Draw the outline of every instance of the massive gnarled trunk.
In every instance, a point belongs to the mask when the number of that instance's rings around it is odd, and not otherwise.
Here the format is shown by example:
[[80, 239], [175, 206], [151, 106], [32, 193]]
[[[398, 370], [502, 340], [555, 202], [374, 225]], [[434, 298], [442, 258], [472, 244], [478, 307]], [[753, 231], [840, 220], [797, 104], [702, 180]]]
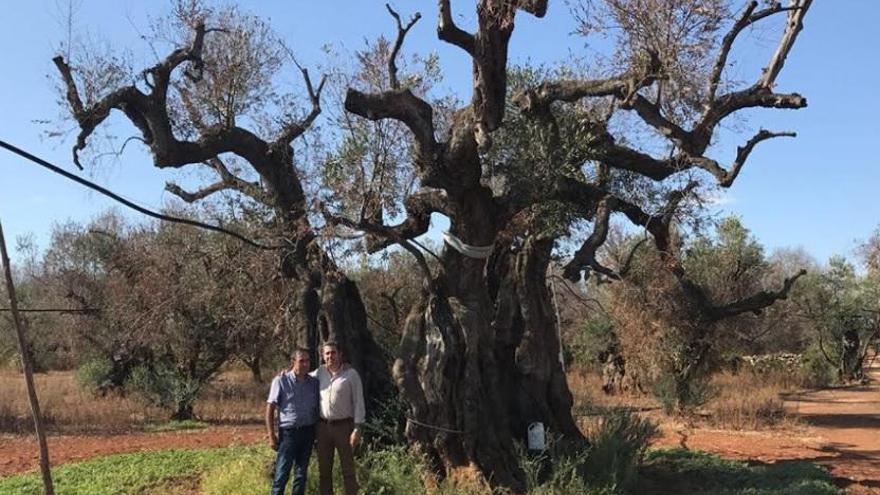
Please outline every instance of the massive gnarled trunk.
[[494, 297], [495, 316], [493, 324], [496, 341], [496, 354], [502, 373], [502, 390], [508, 402], [507, 410], [513, 434], [522, 437], [530, 423], [541, 422], [549, 431], [577, 444], [584, 440], [571, 414], [573, 399], [568, 387], [561, 357], [558, 325], [551, 292], [546, 281], [551, 252], [554, 244], [553, 239], [538, 239], [529, 237], [518, 250], [508, 247], [496, 251], [489, 270], [490, 284], [496, 285]]
[[[415, 307], [407, 320], [401, 354], [394, 367], [394, 375], [403, 396], [410, 406], [411, 419], [406, 432], [447, 474], [476, 469], [492, 483], [519, 491], [525, 488], [525, 476], [519, 465], [516, 442], [525, 443], [528, 424], [540, 422], [570, 445], [583, 445], [583, 438], [571, 415], [572, 399], [559, 358], [559, 343], [554, 311], [545, 278], [553, 241], [529, 239], [519, 248], [499, 244], [490, 260], [473, 259], [447, 246], [442, 255], [443, 270], [421, 304]], [[475, 245], [491, 245], [496, 233], [488, 214], [473, 218], [453, 233]]]

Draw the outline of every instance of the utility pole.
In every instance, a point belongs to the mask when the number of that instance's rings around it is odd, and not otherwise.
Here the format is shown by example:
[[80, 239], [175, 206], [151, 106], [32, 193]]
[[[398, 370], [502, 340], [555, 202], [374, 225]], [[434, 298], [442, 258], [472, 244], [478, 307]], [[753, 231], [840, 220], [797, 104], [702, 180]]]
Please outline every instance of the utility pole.
[[47, 443], [33, 377], [33, 367], [28, 350], [22, 322], [18, 309], [16, 293], [12, 277], [11, 267], [1, 223], [0, 224], [0, 254], [2, 254], [2, 262], [4, 270], [8, 297], [23, 367], [28, 395], [35, 426], [36, 433], [39, 445], [40, 457], [40, 466], [46, 495], [54, 495], [54, 489], [51, 474]]

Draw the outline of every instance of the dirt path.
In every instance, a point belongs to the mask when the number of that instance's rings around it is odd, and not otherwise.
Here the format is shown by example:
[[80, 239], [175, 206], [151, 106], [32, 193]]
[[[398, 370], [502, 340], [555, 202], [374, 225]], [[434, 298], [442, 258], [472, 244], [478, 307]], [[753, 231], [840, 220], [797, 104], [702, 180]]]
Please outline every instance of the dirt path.
[[[100, 456], [125, 453], [183, 448], [187, 449], [224, 447], [237, 444], [249, 444], [262, 441], [265, 435], [265, 430], [257, 425], [234, 427], [213, 427], [197, 430], [157, 433], [138, 433], [119, 435], [91, 435], [49, 436], [50, 459], [53, 466]], [[11, 474], [35, 470], [39, 467], [37, 441], [31, 437], [0, 435], [0, 477]]]
[[857, 495], [880, 495], [880, 363], [875, 363], [869, 374], [871, 382], [867, 385], [816, 391], [797, 395], [786, 402], [787, 409], [802, 421], [806, 427], [791, 431], [769, 432], [737, 432], [699, 429], [666, 428], [658, 444], [666, 446], [685, 446], [691, 449], [713, 452], [728, 458], [766, 462], [782, 462], [788, 460], [807, 460], [827, 466], [838, 485], [846, 488], [849, 493]]

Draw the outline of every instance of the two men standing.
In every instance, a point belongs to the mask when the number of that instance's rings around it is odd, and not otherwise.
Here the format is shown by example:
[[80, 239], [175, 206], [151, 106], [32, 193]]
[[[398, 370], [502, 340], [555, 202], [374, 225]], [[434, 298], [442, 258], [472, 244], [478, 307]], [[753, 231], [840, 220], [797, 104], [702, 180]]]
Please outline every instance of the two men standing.
[[[342, 361], [338, 345], [329, 341], [322, 346], [323, 365], [313, 372], [308, 373], [310, 363], [308, 350], [300, 349], [294, 352], [291, 370], [283, 373], [273, 379], [266, 407], [266, 423], [271, 447], [277, 451], [276, 468], [271, 495], [282, 495], [293, 467], [294, 471], [292, 495], [304, 495], [307, 469], [313, 444], [317, 441], [320, 494], [332, 495], [332, 470], [335, 450], [339, 452], [345, 491], [345, 495], [357, 495], [357, 486], [353, 450], [361, 438], [360, 428], [365, 418], [365, 412], [362, 382], [356, 370]], [[279, 412], [279, 435], [275, 433], [275, 410]]]

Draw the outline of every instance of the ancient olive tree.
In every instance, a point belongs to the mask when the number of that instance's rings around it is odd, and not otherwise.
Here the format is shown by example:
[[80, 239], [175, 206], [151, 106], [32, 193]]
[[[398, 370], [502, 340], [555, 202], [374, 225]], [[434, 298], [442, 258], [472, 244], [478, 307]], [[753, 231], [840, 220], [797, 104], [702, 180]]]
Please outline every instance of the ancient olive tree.
[[862, 253], [868, 269], [864, 274], [858, 273], [855, 265], [840, 256], [832, 257], [824, 270], [809, 275], [794, 299], [800, 314], [811, 326], [810, 336], [814, 349], [835, 375], [829, 378], [842, 383], [863, 379], [866, 362], [872, 346], [880, 336], [880, 284], [871, 265], [870, 241], [863, 246]]
[[148, 311], [148, 304], [141, 293], [131, 289], [141, 270], [142, 264], [133, 262], [137, 232], [125, 224], [124, 220], [116, 214], [106, 213], [86, 225], [70, 223], [58, 226], [53, 230], [51, 242], [42, 261], [44, 275], [42, 281], [53, 293], [57, 306], [75, 308], [80, 312], [60, 315], [56, 331], [73, 336], [82, 384], [104, 394], [111, 391], [123, 391], [125, 383], [134, 369], [150, 358], [151, 352], [147, 342], [151, 329], [140, 322], [137, 316]]
[[[789, 305], [778, 303], [758, 311], [729, 315], [709, 325], [693, 315], [695, 311], [674, 275], [664, 268], [662, 257], [657, 251], [643, 245], [633, 250], [641, 236], [637, 234], [614, 246], [614, 256], [632, 256], [626, 276], [618, 283], [594, 285], [594, 290], [601, 292], [613, 326], [617, 346], [610, 351], [626, 366], [607, 367], [608, 391], [613, 392], [617, 386], [632, 387], [654, 392], [669, 411], [698, 405], [708, 398], [706, 382], [730, 355], [741, 355], [764, 345], [777, 332], [782, 335], [795, 318]], [[781, 278], [765, 257], [763, 248], [734, 216], [720, 220], [713, 233], [697, 231], [677, 243], [678, 257], [690, 278], [715, 301], [738, 300], [775, 286]], [[694, 342], [707, 342], [706, 352], [694, 353]], [[682, 376], [682, 371], [691, 369], [690, 375]]]
[[178, 2], [170, 17], [158, 21], [154, 27], [155, 51], [161, 50], [160, 41], [169, 41], [173, 48], [154, 65], [141, 71], [133, 71], [116, 56], [83, 56], [81, 60], [66, 60], [61, 54], [53, 59], [61, 79], [65, 101], [80, 130], [73, 152], [75, 163], [97, 129], [117, 110], [138, 130], [135, 138], [144, 144], [158, 169], [202, 169], [216, 176], [216, 181], [192, 191], [170, 182], [165, 189], [188, 203], [226, 192], [239, 195], [254, 209], [268, 211], [262, 219], [264, 244], [278, 246], [280, 274], [292, 281], [287, 300], [287, 327], [295, 343], [315, 348], [324, 340], [338, 341], [355, 366], [364, 373], [367, 388], [372, 397], [381, 397], [388, 383], [388, 370], [367, 330], [365, 311], [358, 289], [323, 249], [311, 217], [304, 175], [309, 166], [306, 153], [294, 144], [304, 139], [320, 113], [324, 80], [314, 83], [306, 69], [301, 69], [308, 98], [305, 110], [294, 96], [280, 93], [272, 83], [286, 67], [287, 51], [265, 22], [232, 9], [212, 9], [195, 2]]
[[[761, 309], [786, 296], [796, 277], [787, 278], [781, 288], [721, 301], [689, 275], [679, 256], [675, 227], [702, 187], [731, 187], [758, 143], [790, 133], [761, 130], [739, 147], [729, 168], [707, 153], [722, 121], [746, 108], [803, 108], [807, 101], [798, 94], [776, 92], [776, 80], [800, 30], [811, 0], [794, 0], [789, 4], [751, 2], [731, 17], [724, 0], [597, 0], [576, 11], [585, 34], [600, 26], [617, 42], [610, 67], [587, 60], [587, 70], [540, 71], [519, 77], [508, 62], [508, 48], [520, 10], [540, 18], [547, 13], [548, 0], [478, 0], [475, 33], [457, 26], [450, 0], [438, 0], [438, 38], [460, 49], [472, 69], [473, 92], [457, 109], [431, 99], [420, 78], [399, 74], [398, 59], [406, 34], [418, 24], [390, 10], [398, 31], [372, 69], [381, 68], [384, 79], [353, 80], [344, 98], [345, 111], [375, 123], [396, 123], [383, 131], [386, 139], [406, 139], [408, 147], [393, 146], [392, 162], [403, 159], [417, 185], [379, 178], [382, 189], [361, 188], [360, 207], [342, 201], [325, 205], [322, 211], [331, 224], [365, 232], [368, 250], [375, 252], [397, 244], [414, 256], [425, 278], [424, 294], [406, 319], [393, 377], [408, 407], [408, 435], [444, 473], [476, 468], [490, 483], [518, 490], [526, 483], [513, 448], [530, 423], [540, 421], [574, 447], [584, 440], [571, 415], [572, 400], [559, 359], [559, 344], [546, 274], [556, 239], [563, 233], [581, 234], [584, 220], [591, 230], [565, 266], [565, 277], [578, 281], [585, 272], [612, 279], [625, 278], [629, 256], [617, 267], [606, 266], [598, 252], [607, 239], [611, 215], [619, 215], [649, 234], [662, 267], [679, 287], [696, 332], [688, 350], [698, 364], [711, 347], [708, 330], [722, 318]], [[290, 298], [291, 319], [303, 342], [335, 337], [376, 384], [385, 370], [368, 328], [358, 287], [342, 273], [318, 241], [302, 172], [307, 164], [295, 159], [294, 139], [303, 139], [320, 112], [321, 83], [314, 85], [303, 70], [311, 109], [296, 117], [289, 102], [267, 89], [282, 57], [266, 27], [255, 19], [180, 7], [176, 13], [183, 26], [174, 51], [147, 70], [120, 78], [109, 88], [83, 79], [89, 72], [56, 57], [69, 107], [81, 129], [75, 153], [113, 110], [118, 110], [137, 128], [157, 167], [174, 168], [207, 163], [220, 180], [192, 193], [172, 183], [167, 189], [190, 202], [230, 189], [270, 208], [267, 223], [282, 243], [281, 272], [298, 283]], [[781, 15], [788, 16], [775, 51], [756, 82], [740, 90], [724, 77], [733, 45], [750, 25]], [[431, 264], [415, 238], [427, 232], [432, 213], [446, 215], [450, 224], [442, 251]], [[365, 179], [391, 170], [388, 161], [366, 162], [377, 127], [359, 127], [348, 144], [361, 146], [347, 155], [372, 166]], [[265, 139], [244, 127], [244, 122], [270, 129], [273, 139]], [[678, 373], [684, 384], [697, 369], [687, 364]]]
[[[797, 0], [788, 5], [748, 3], [734, 18], [726, 16], [726, 2], [693, 0], [686, 2], [607, 0], [583, 11], [584, 32], [597, 25], [617, 28], [616, 75], [596, 79], [568, 73], [513, 91], [509, 80], [508, 47], [520, 10], [542, 18], [547, 10], [547, 0], [480, 0], [476, 8], [476, 32], [469, 32], [456, 25], [450, 0], [438, 1], [438, 38], [459, 48], [473, 67], [473, 92], [468, 103], [455, 110], [442, 133], [435, 121], [435, 107], [400, 78], [394, 57], [419, 16], [406, 23], [393, 11], [399, 32], [387, 62], [387, 89], [352, 86], [344, 102], [347, 111], [373, 121], [394, 120], [409, 128], [412, 145], [411, 162], [422, 188], [403, 199], [407, 217], [394, 225], [395, 218], [363, 213], [355, 218], [327, 212], [334, 223], [366, 232], [371, 252], [397, 244], [420, 260], [427, 282], [424, 297], [408, 317], [394, 378], [409, 407], [408, 435], [446, 472], [475, 467], [492, 483], [520, 490], [525, 480], [513, 453], [513, 438], [521, 437], [527, 424], [537, 420], [576, 444], [581, 437], [570, 413], [571, 398], [557, 357], [559, 348], [545, 276], [555, 237], [542, 229], [540, 220], [552, 207], [589, 222], [593, 230], [567, 263], [565, 276], [576, 281], [585, 270], [611, 279], [625, 277], [626, 267], [611, 268], [601, 263], [597, 252], [606, 240], [612, 214], [619, 214], [650, 235], [663, 267], [679, 286], [697, 331], [689, 347], [698, 362], [711, 346], [706, 329], [726, 317], [766, 307], [787, 294], [796, 277], [786, 278], [780, 290], [762, 291], [732, 300], [717, 300], [688, 274], [678, 256], [674, 232], [676, 215], [709, 176], [719, 186], [730, 188], [759, 142], [793, 134], [761, 130], [737, 149], [732, 165], [726, 168], [707, 153], [720, 123], [740, 110], [757, 107], [797, 109], [807, 105], [802, 95], [775, 92], [776, 79], [800, 31], [810, 0]], [[778, 14], [788, 15], [778, 47], [756, 82], [738, 90], [723, 77], [733, 45], [747, 27]], [[448, 216], [450, 225], [438, 270], [431, 271], [414, 239], [427, 231], [431, 213]], [[508, 124], [519, 119], [530, 133], [530, 153], [497, 152]], [[666, 201], [614, 186], [622, 181], [666, 183]], [[688, 364], [678, 371], [683, 384], [696, 370]], [[630, 130], [650, 130], [648, 143]], [[577, 126], [563, 121], [573, 115]]]

